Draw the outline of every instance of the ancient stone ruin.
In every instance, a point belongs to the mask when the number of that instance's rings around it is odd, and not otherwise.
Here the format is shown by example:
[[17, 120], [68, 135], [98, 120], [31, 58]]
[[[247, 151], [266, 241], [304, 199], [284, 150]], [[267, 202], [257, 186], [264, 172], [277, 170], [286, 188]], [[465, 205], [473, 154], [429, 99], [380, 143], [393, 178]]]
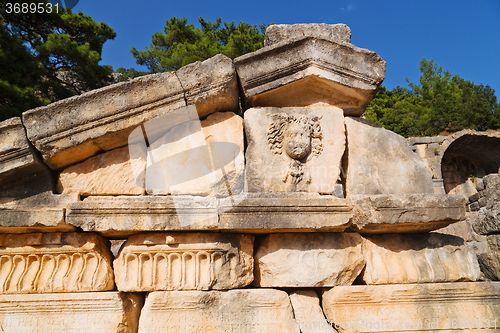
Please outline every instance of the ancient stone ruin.
[[[459, 191], [445, 194], [445, 170], [432, 168], [430, 159], [423, 160], [402, 136], [372, 125], [361, 117], [385, 76], [385, 63], [376, 53], [350, 45], [350, 30], [345, 24], [270, 25], [264, 48], [233, 60], [221, 55], [186, 66], [175, 72], [150, 75], [90, 92], [23, 113], [23, 117], [0, 122], [0, 328], [2, 332], [212, 332], [435, 332], [500, 330], [500, 288], [499, 260], [499, 175], [492, 175], [478, 188], [476, 201]], [[465, 223], [466, 213], [477, 200], [483, 209], [474, 228], [485, 239], [465, 239], [452, 232], [452, 224]], [[449, 144], [443, 158], [453, 158], [461, 148]]]

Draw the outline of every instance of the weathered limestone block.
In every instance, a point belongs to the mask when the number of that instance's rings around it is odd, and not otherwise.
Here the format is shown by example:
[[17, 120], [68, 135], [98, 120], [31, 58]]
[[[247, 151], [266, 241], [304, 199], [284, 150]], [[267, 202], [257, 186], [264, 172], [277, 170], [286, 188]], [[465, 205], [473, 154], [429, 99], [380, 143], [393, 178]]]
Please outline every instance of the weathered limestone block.
[[97, 231], [107, 236], [126, 236], [139, 231], [171, 231], [194, 230], [217, 230], [218, 225], [217, 202], [214, 198], [190, 196], [121, 196], [113, 197], [91, 196], [82, 201], [70, 205], [67, 214], [67, 223], [78, 227], [85, 231]]
[[452, 332], [460, 331], [473, 332], [498, 331], [498, 315], [500, 311], [500, 282], [458, 282], [452, 283], [387, 285], [377, 286], [343, 286], [324, 291], [322, 300], [323, 308], [327, 318], [334, 323], [335, 327], [346, 333], [369, 332]]
[[431, 174], [424, 161], [412, 151], [403, 137], [395, 133], [373, 125], [367, 121], [359, 118], [345, 117], [348, 147], [347, 146], [347, 165], [343, 167], [346, 172], [346, 194], [348, 198], [354, 195], [389, 194], [403, 194], [434, 193]]
[[392, 195], [352, 196], [351, 201], [354, 216], [351, 230], [362, 233], [394, 233], [417, 232], [426, 232], [439, 229], [455, 222], [460, 221], [465, 219], [465, 198], [461, 195], [411, 194], [413, 195]]
[[294, 291], [289, 295], [295, 318], [291, 323], [291, 328], [299, 328], [302, 333], [336, 333], [336, 331], [325, 318], [320, 305], [320, 301], [318, 295], [312, 290], [302, 290], [300, 291]]
[[[84, 162], [67, 168], [61, 172], [59, 177], [58, 190], [61, 193], [77, 193], [84, 196], [93, 195], [140, 195], [145, 193], [145, 174], [146, 162], [140, 158], [131, 159], [129, 150], [142, 149], [142, 145], [135, 145], [130, 147], [122, 147], [90, 158]], [[134, 174], [139, 174], [139, 179], [135, 178]], [[138, 155], [142, 153], [139, 152], [133, 155]]]
[[352, 216], [351, 208], [346, 200], [331, 196], [323, 196], [313, 193], [276, 193], [272, 194], [248, 193], [250, 194], [221, 199], [219, 206], [219, 229], [226, 231], [252, 233], [297, 232], [342, 232], [349, 227]]
[[75, 227], [65, 222], [65, 217], [66, 209], [70, 204], [78, 201], [78, 194], [67, 194], [55, 195], [50, 192], [46, 192], [22, 199], [10, 198], [4, 198], [0, 199], [0, 233], [23, 233], [34, 232], [73, 231]]
[[146, 186], [149, 194], [182, 194], [227, 196], [239, 193], [243, 190], [244, 180], [244, 156], [243, 119], [239, 116], [231, 112], [220, 112], [208, 116], [204, 121], [194, 120], [181, 124], [173, 128], [162, 138], [151, 144], [148, 150], [146, 177]]
[[221, 54], [215, 56], [202, 62], [198, 61], [183, 67], [176, 72], [182, 86], [185, 91], [185, 97], [188, 105], [195, 105], [200, 117], [204, 117], [212, 113], [220, 111], [238, 111], [239, 95], [237, 84], [237, 78], [235, 68], [232, 60]]
[[30, 234], [0, 234], [0, 293], [39, 293], [62, 292], [99, 291], [113, 290], [114, 286], [113, 279], [113, 271], [111, 267], [111, 255], [107, 241], [94, 234], [72, 233], [32, 233]]
[[323, 233], [319, 234], [311, 233], [306, 234], [290, 233], [288, 234], [273, 234], [266, 237], [258, 249], [255, 256], [255, 278], [254, 285], [261, 287], [313, 287], [347, 285], [351, 284], [366, 264], [362, 254], [362, 248], [363, 238], [357, 233]]
[[173, 291], [153, 292], [148, 294], [139, 321], [139, 333], [166, 332], [258, 332], [288, 333], [290, 332], [299, 333], [299, 329], [292, 329], [291, 324], [293, 313], [288, 295], [283, 291], [268, 289], [244, 289], [242, 290], [214, 291]]
[[317, 107], [293, 108], [257, 108], [246, 111], [244, 115], [245, 132], [248, 144], [246, 155], [246, 178], [249, 192], [312, 192], [329, 194], [333, 192], [340, 173], [340, 166], [345, 147], [344, 120], [342, 110], [334, 107]]
[[266, 29], [265, 36], [264, 46], [269, 46], [288, 40], [299, 39], [305, 37], [315, 37], [327, 40], [340, 40], [349, 44], [351, 40], [351, 30], [346, 24], [330, 24], [320, 23], [322, 24], [313, 23], [311, 24], [295, 24], [291, 25], [287, 24], [275, 24], [271, 25]]
[[121, 333], [133, 333], [137, 332], [140, 310], [143, 300], [142, 296], [130, 293], [106, 292], [87, 292], [85, 293], [57, 293], [14, 295], [0, 295], [0, 326], [3, 332], [16, 333], [55, 333], [68, 332], [77, 333], [98, 332]]
[[488, 235], [486, 243], [487, 243], [487, 249], [481, 253], [478, 253], [477, 256], [478, 260], [481, 270], [487, 279], [496, 281], [500, 281], [500, 235]]
[[428, 234], [391, 234], [370, 236], [366, 240], [364, 253], [366, 260], [366, 266], [361, 277], [366, 284], [430, 283], [464, 281], [478, 281], [481, 275], [476, 255], [464, 242], [460, 237], [435, 233]]
[[[385, 62], [374, 52], [359, 48], [347, 42], [337, 39], [323, 39], [324, 35], [320, 32], [320, 37], [302, 37], [298, 39], [286, 40], [245, 55], [238, 57], [234, 61], [243, 92], [242, 100], [246, 108], [261, 106], [288, 107], [305, 106], [320, 103], [336, 106], [344, 110], [345, 114], [358, 116], [362, 114], [364, 110], [375, 94], [377, 88], [385, 78]], [[289, 33], [292, 38], [295, 33]]]
[[184, 92], [175, 73], [168, 72], [140, 77], [130, 81], [116, 84], [53, 103], [47, 106], [34, 109], [23, 113], [23, 122], [27, 131], [28, 138], [42, 154], [45, 163], [53, 169], [61, 169], [82, 161], [98, 153], [127, 145], [130, 132], [142, 123], [185, 106]]
[[154, 234], [142, 234], [131, 236], [123, 246], [114, 262], [115, 277], [118, 290], [123, 291], [189, 290], [208, 290], [212, 289], [221, 290], [244, 287], [253, 281], [253, 236], [232, 234], [176, 233], [156, 233]]
[[20, 118], [14, 117], [0, 122], [0, 197], [12, 196], [23, 197], [43, 192], [52, 190], [52, 182], [50, 172], [38, 156], [34, 148], [30, 145]]

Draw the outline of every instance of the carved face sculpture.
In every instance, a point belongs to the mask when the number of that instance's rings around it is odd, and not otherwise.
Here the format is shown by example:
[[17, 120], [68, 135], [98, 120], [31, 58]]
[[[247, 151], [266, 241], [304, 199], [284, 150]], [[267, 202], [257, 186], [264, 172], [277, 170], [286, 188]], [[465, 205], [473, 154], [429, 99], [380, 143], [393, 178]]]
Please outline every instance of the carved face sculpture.
[[311, 149], [311, 132], [309, 128], [303, 124], [299, 122], [291, 122], [287, 127], [284, 133], [283, 143], [285, 152], [293, 159], [300, 160], [306, 157], [310, 153]]

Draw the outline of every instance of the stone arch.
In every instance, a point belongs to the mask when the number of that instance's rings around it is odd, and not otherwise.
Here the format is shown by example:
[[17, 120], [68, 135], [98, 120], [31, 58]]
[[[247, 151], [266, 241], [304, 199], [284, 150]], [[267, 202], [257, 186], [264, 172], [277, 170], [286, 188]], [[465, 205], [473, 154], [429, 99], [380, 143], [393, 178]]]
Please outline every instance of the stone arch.
[[494, 131], [480, 132], [473, 130], [462, 130], [445, 139], [441, 145], [441, 151], [438, 162], [440, 166], [444, 187], [446, 193], [461, 193], [467, 197], [477, 192], [475, 186], [480, 178], [490, 173], [497, 172], [500, 165], [500, 131]]

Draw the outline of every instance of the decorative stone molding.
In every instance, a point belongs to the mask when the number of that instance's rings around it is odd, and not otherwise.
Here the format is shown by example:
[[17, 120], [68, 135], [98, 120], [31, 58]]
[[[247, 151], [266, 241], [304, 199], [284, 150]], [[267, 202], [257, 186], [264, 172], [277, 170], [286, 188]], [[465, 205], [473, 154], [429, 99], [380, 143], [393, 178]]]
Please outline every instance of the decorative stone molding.
[[323, 196], [311, 194], [299, 193], [292, 194], [288, 193], [264, 194], [259, 193], [222, 199], [219, 205], [219, 229], [225, 231], [255, 233], [294, 232], [341, 232], [348, 228], [353, 215], [348, 201], [332, 196]]
[[[301, 38], [285, 40], [248, 54], [238, 57], [234, 61], [243, 91], [243, 101], [246, 108], [270, 106], [277, 107], [288, 107], [309, 106], [316, 103], [325, 103], [343, 109], [346, 115], [360, 116], [375, 94], [377, 88], [385, 78], [385, 62], [374, 52], [359, 48], [347, 42], [337, 39], [324, 39], [320, 37], [301, 37]], [[293, 38], [295, 34], [291, 33], [289, 37]]]
[[103, 239], [94, 234], [70, 233], [35, 233], [31, 234], [0, 234], [0, 293], [36, 293], [59, 292], [100, 291], [113, 290], [114, 286], [113, 279], [113, 272], [111, 268], [111, 255], [109, 247]]
[[244, 287], [253, 281], [253, 236], [229, 234], [175, 233], [169, 234], [161, 233], [159, 234], [147, 234], [131, 236], [123, 246], [114, 264], [116, 283], [119, 291], [191, 290], [204, 290], [217, 289], [221, 290]]
[[436, 230], [465, 219], [465, 199], [460, 195], [415, 194], [409, 195], [390, 195], [352, 196], [350, 202], [353, 208], [353, 218], [350, 230], [364, 234], [402, 233], [407, 232], [426, 232]]
[[[129, 135], [134, 129], [150, 119], [165, 115], [189, 104], [194, 104], [198, 108], [198, 117], [204, 117], [218, 111], [237, 111], [238, 99], [235, 70], [230, 58], [219, 55], [200, 63], [195, 63], [181, 70], [178, 77], [176, 73], [168, 72], [140, 77], [127, 82], [119, 83], [56, 102], [44, 107], [37, 108], [23, 113], [23, 120], [29, 139], [42, 154], [45, 163], [53, 169], [61, 169], [84, 160], [103, 151], [107, 151], [127, 145]], [[163, 135], [169, 124], [157, 128], [158, 133], [148, 132], [151, 142]]]

